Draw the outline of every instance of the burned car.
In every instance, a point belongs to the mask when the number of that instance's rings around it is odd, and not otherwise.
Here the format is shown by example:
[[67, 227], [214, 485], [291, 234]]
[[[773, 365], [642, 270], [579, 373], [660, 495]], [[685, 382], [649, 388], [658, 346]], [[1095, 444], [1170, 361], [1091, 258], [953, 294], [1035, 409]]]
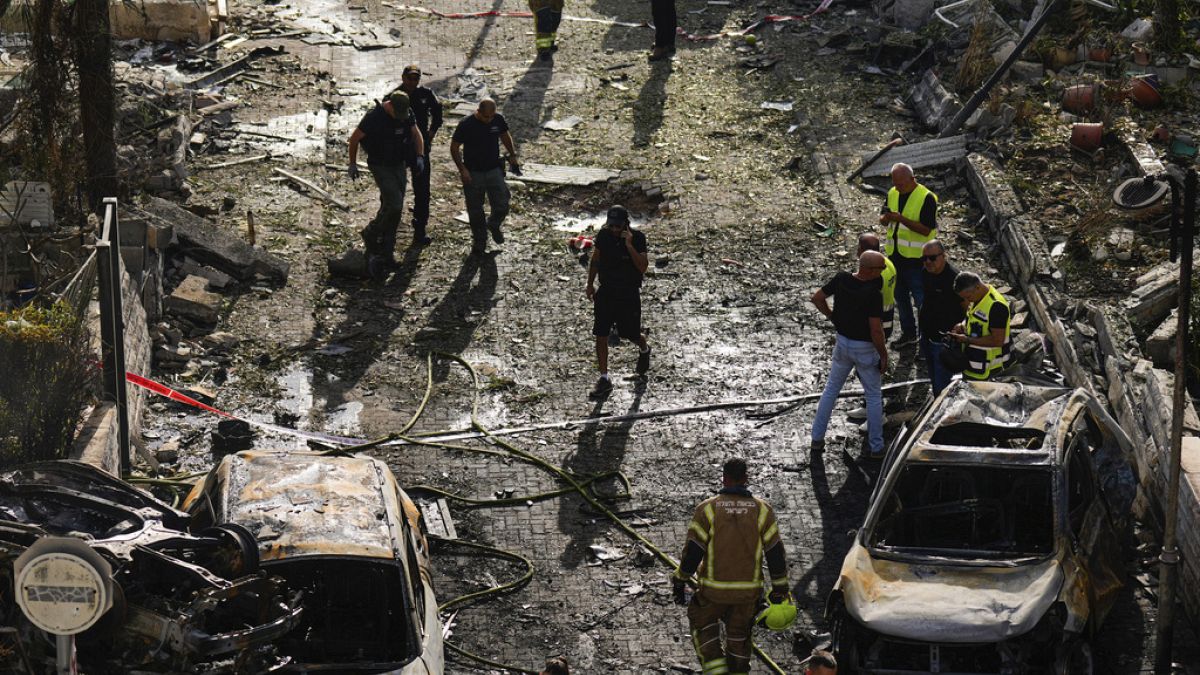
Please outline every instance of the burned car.
[[[86, 673], [169, 672], [248, 672], [265, 670], [279, 663], [271, 643], [299, 625], [302, 611], [281, 580], [258, 572], [258, 556], [253, 537], [241, 526], [223, 525], [194, 529], [187, 514], [174, 509], [142, 491], [86, 463], [55, 461], [25, 465], [0, 474], [0, 587], [14, 589], [14, 566], [24, 552], [59, 537], [83, 544], [102, 559], [111, 571], [113, 601], [97, 622], [78, 636], [78, 663]], [[0, 600], [0, 671], [16, 673], [54, 672], [54, 643], [24, 615], [10, 592]], [[62, 602], [51, 597], [28, 597], [25, 603]]]
[[1029, 386], [1019, 383], [957, 382], [927, 404], [909, 431], [890, 447], [862, 528], [857, 531], [826, 609], [841, 664], [854, 673], [1092, 673], [1091, 637], [1102, 623], [1122, 585], [1123, 541], [1136, 483], [1127, 460], [1131, 447], [1127, 437], [1095, 397], [1083, 390]]
[[443, 636], [430, 576], [428, 548], [418, 509], [383, 462], [363, 456], [247, 451], [226, 456], [190, 494], [183, 505], [198, 523], [233, 523], [247, 528], [256, 538], [263, 570], [286, 580], [289, 589], [301, 591], [303, 615], [299, 626], [275, 644], [292, 662], [284, 671], [388, 672], [403, 675], [435, 675], [443, 672]]

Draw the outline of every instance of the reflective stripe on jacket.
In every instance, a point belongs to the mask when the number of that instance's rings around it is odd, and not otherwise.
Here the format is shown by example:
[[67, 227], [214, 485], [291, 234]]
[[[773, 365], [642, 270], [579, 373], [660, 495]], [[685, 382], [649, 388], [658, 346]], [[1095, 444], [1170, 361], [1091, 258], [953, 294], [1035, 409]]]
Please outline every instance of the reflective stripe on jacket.
[[[689, 526], [688, 539], [701, 545], [707, 552], [697, 572], [697, 577], [704, 595], [714, 601], [733, 604], [756, 601], [762, 593], [763, 579], [762, 571], [764, 551], [781, 543], [775, 514], [769, 504], [753, 496], [723, 492], [701, 503], [696, 509]], [[773, 579], [771, 584], [786, 587], [786, 576], [780, 580]]]
[[986, 348], [975, 346], [968, 346], [966, 352], [968, 363], [967, 367], [963, 372], [964, 377], [979, 380], [986, 380], [993, 374], [1003, 369], [1007, 364], [1011, 343], [1010, 329], [1011, 325], [1011, 308], [1004, 296], [989, 285], [988, 292], [978, 303], [969, 310], [966, 319], [966, 335], [973, 337], [986, 337], [999, 328], [990, 326], [990, 312], [994, 303], [999, 303], [1009, 309], [1009, 318], [1004, 327], [1004, 341], [999, 348]]
[[[928, 235], [922, 235], [899, 222], [889, 223], [885, 248], [885, 254], [891, 257], [898, 249], [900, 257], [909, 258], [918, 258], [922, 255], [924, 244], [936, 237], [936, 228], [931, 230]], [[932, 199], [937, 203], [937, 195], [918, 183], [908, 198], [902, 211], [899, 207], [899, 191], [894, 187], [889, 190], [887, 200], [888, 212], [900, 212], [903, 217], [910, 220], [920, 222], [922, 210], [927, 197]]]

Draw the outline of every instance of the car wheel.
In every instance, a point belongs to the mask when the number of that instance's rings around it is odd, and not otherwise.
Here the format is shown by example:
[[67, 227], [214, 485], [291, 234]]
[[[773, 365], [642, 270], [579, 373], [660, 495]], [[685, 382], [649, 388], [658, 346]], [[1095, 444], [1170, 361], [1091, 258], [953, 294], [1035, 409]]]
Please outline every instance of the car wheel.
[[246, 527], [236, 523], [225, 523], [207, 528], [200, 532], [200, 536], [214, 538], [220, 540], [226, 547], [222, 556], [222, 562], [227, 576], [232, 578], [257, 572], [260, 566], [260, 560], [256, 538]]
[[1064, 675], [1094, 675], [1094, 658], [1090, 643], [1084, 639], [1078, 639], [1067, 647], [1064, 654], [1056, 664], [1055, 672]]

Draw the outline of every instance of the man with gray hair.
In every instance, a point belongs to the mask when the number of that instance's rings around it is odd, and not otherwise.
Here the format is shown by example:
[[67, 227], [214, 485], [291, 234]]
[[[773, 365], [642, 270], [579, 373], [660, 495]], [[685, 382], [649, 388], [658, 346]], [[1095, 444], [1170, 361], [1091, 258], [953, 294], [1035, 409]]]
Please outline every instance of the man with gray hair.
[[[884, 256], [880, 252], [867, 250], [860, 255], [857, 273], [839, 272], [811, 297], [811, 302], [825, 316], [833, 321], [837, 333], [830, 372], [814, 418], [811, 434], [811, 451], [822, 452], [825, 447], [825, 434], [837, 398], [852, 369], [856, 372], [863, 387], [867, 410], [869, 450], [872, 457], [882, 457], [884, 451], [883, 430], [882, 373], [887, 370], [888, 356], [882, 326], [882, 296], [880, 275], [886, 267]], [[832, 310], [827, 302], [830, 297], [835, 298]]]
[[919, 326], [921, 337], [921, 352], [926, 360], [931, 382], [932, 392], [935, 397], [948, 386], [954, 373], [943, 363], [941, 355], [947, 348], [942, 338], [963, 320], [965, 314], [961, 299], [954, 292], [954, 283], [959, 271], [947, 260], [946, 251], [940, 240], [933, 239], [924, 245], [922, 259], [924, 300], [919, 312]]
[[916, 181], [911, 166], [898, 162], [891, 169], [893, 187], [889, 190], [879, 221], [886, 229], [885, 252], [897, 269], [897, 279], [895, 292], [897, 309], [901, 326], [901, 334], [895, 343], [900, 344], [910, 343], [918, 337], [914, 307], [919, 310], [923, 301], [921, 256], [923, 245], [937, 236], [936, 212], [938, 201], [937, 195]]
[[[505, 119], [497, 110], [496, 102], [489, 97], [480, 101], [476, 112], [459, 123], [451, 139], [451, 154], [460, 174], [473, 240], [471, 254], [477, 256], [485, 254], [489, 230], [495, 243], [500, 244], [504, 241], [501, 226], [509, 210], [510, 193], [505, 180], [505, 173], [499, 147], [502, 142], [508, 153], [508, 159], [514, 171], [519, 173], [516, 150]], [[485, 196], [491, 207], [491, 215], [486, 215], [484, 209]]]
[[964, 378], [976, 380], [987, 380], [1000, 372], [1007, 365], [1011, 344], [1011, 311], [1007, 299], [993, 287], [984, 283], [978, 275], [970, 272], [961, 272], [954, 279], [954, 290], [966, 306], [966, 320], [951, 330], [950, 337], [965, 346], [967, 366], [963, 373]]

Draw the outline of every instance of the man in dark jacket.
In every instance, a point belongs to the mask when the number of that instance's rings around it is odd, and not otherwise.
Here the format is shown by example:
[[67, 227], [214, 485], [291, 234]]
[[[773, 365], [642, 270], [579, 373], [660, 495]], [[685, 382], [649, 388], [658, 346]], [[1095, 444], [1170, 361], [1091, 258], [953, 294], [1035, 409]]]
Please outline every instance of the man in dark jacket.
[[407, 65], [402, 72], [402, 82], [400, 88], [409, 95], [411, 106], [415, 121], [423, 137], [426, 150], [426, 160], [422, 171], [418, 171], [415, 163], [412, 168], [413, 216], [413, 245], [424, 246], [429, 244], [433, 241], [427, 234], [430, 205], [431, 150], [434, 137], [443, 124], [443, 107], [434, 92], [428, 88], [420, 85], [422, 72], [417, 65]]
[[377, 278], [387, 267], [395, 265], [394, 252], [397, 228], [403, 213], [403, 202], [406, 183], [406, 163], [411, 160], [417, 170], [424, 171], [425, 157], [425, 146], [420, 132], [411, 115], [409, 95], [401, 90], [395, 90], [363, 117], [349, 139], [349, 176], [356, 181], [359, 175], [357, 156], [360, 144], [367, 151], [368, 167], [380, 191], [380, 207], [376, 215], [361, 233], [366, 249], [369, 271]]
[[926, 360], [934, 396], [940, 393], [951, 381], [953, 374], [942, 362], [941, 354], [946, 348], [944, 341], [946, 334], [962, 321], [965, 315], [961, 300], [954, 290], [954, 280], [959, 271], [947, 260], [942, 242], [935, 239], [925, 244], [922, 253], [924, 299], [919, 311], [919, 326], [921, 338], [921, 350]]

